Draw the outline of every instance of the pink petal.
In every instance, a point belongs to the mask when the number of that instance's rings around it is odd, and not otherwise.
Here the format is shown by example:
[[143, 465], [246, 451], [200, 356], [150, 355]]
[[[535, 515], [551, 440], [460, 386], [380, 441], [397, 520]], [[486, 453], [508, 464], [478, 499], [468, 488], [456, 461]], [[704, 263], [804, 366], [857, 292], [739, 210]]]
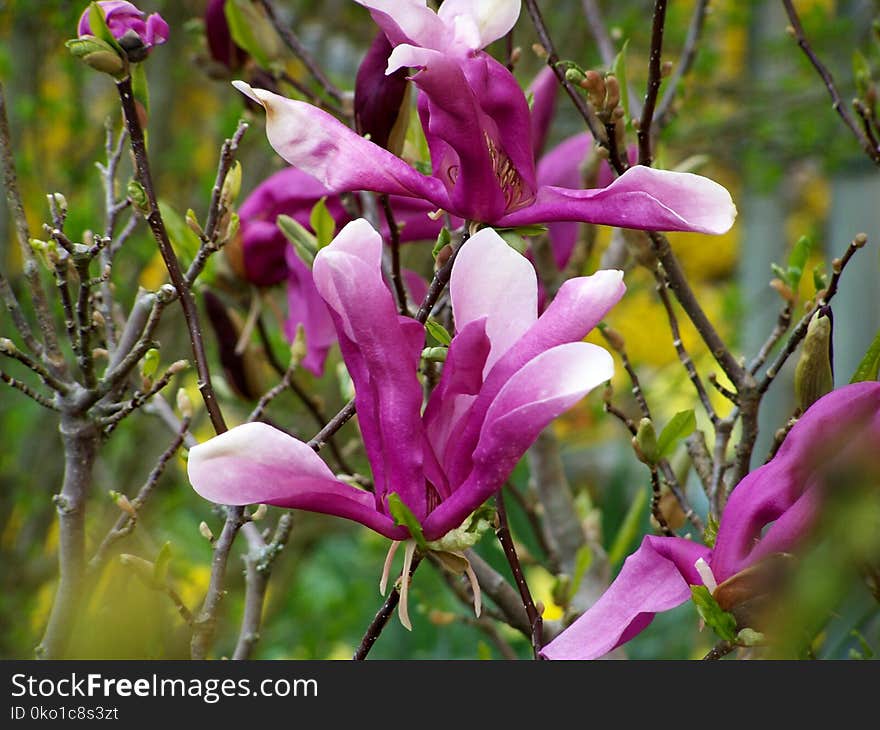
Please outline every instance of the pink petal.
[[531, 206], [502, 217], [496, 224], [503, 226], [512, 226], [568, 220], [610, 225], [635, 229], [670, 231], [688, 231], [720, 235], [730, 229], [736, 215], [736, 209], [728, 192], [724, 187], [708, 179], [694, 174], [665, 171], [637, 165], [630, 168], [606, 188], [579, 190], [548, 186], [539, 188], [537, 198]]
[[707, 559], [710, 554], [708, 548], [688, 540], [646, 536], [638, 550], [627, 558], [618, 576], [609, 588], [592, 607], [544, 648], [541, 653], [546, 659], [569, 660], [597, 659], [635, 636], [650, 623], [656, 613], [672, 609], [686, 602], [691, 596], [690, 586], [703, 584], [693, 566], [700, 557]]
[[359, 522], [392, 539], [404, 539], [407, 533], [394, 525], [393, 521], [375, 509], [373, 495], [337, 480], [317, 454], [306, 444], [264, 423], [249, 423], [237, 427], [190, 449], [187, 468], [192, 487], [204, 498], [220, 504], [241, 505], [263, 503], [335, 515]]
[[416, 375], [424, 342], [424, 327], [414, 320], [399, 316], [381, 270], [382, 238], [365, 219], [359, 219], [345, 226], [330, 245], [320, 250], [312, 267], [315, 285], [331, 311], [345, 362], [355, 386], [358, 419], [373, 473], [378, 507], [385, 510], [384, 498], [395, 491], [418, 518], [426, 513], [426, 494], [421, 464], [422, 427], [421, 422], [422, 388]]
[[314, 283], [312, 272], [296, 253], [289, 244], [286, 250], [286, 261], [288, 272], [287, 287], [288, 317], [285, 323], [285, 334], [288, 342], [293, 342], [299, 325], [303, 325], [307, 351], [301, 365], [319, 377], [323, 374], [325, 360], [329, 350], [337, 340], [336, 333], [330, 314]]
[[[536, 159], [544, 150], [552, 121], [555, 115], [556, 102], [559, 88], [559, 82], [553, 70], [549, 66], [545, 66], [532, 82], [528, 89], [533, 98], [530, 111], [532, 128], [533, 154]], [[547, 183], [543, 182], [540, 184], [562, 184], [560, 183]], [[539, 168], [539, 182], [540, 180], [540, 166]]]
[[[880, 382], [867, 382], [849, 385], [835, 390], [815, 402], [792, 428], [778, 452], [771, 461], [746, 476], [733, 491], [723, 513], [711, 566], [718, 580], [722, 581], [772, 552], [789, 551], [811, 530], [822, 497], [821, 490], [834, 485], [825, 482], [836, 466], [851, 463], [861, 454], [880, 452]], [[772, 526], [762, 535], [764, 528], [772, 522]]]
[[239, 80], [232, 83], [240, 91], [265, 108], [267, 115], [266, 129], [269, 142], [280, 156], [296, 167], [312, 175], [333, 192], [368, 190], [432, 200], [439, 207], [444, 207], [446, 200], [444, 188], [438, 181], [420, 174], [398, 157], [361, 137], [327, 113], [307, 103], [288, 99], [263, 89], [254, 89]]
[[486, 361], [484, 372], [488, 373], [500, 357], [533, 325], [537, 318], [537, 279], [534, 268], [525, 257], [516, 252], [491, 228], [485, 228], [473, 235], [461, 248], [454, 263], [450, 281], [450, 293], [456, 327], [460, 332], [472, 321], [486, 317], [486, 333], [493, 346]]
[[494, 41], [506, 35], [514, 26], [519, 16], [521, 3], [517, 0], [444, 0], [438, 12], [439, 16], [448, 27], [465, 24], [471, 27], [476, 34], [476, 42], [471, 44], [471, 50], [484, 48]]
[[425, 0], [355, 0], [361, 5], [369, 9], [373, 19], [394, 46], [405, 43], [440, 49], [447, 47], [452, 40], [450, 30], [432, 9], [427, 7]]
[[473, 467], [465, 482], [459, 485], [452, 482], [453, 492], [423, 522], [426, 539], [433, 539], [456, 527], [475, 509], [503, 485], [518, 461], [544, 428], [554, 419], [577, 402], [593, 388], [613, 375], [613, 361], [610, 354], [600, 347], [586, 343], [576, 342], [558, 346], [538, 355], [509, 379], [488, 408], [476, 448], [473, 453]]

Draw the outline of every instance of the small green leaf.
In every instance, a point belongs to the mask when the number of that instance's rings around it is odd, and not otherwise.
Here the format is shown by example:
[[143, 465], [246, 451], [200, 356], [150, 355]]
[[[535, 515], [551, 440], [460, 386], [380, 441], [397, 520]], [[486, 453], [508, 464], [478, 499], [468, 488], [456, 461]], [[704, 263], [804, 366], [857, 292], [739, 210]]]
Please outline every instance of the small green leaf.
[[451, 344], [452, 338], [448, 331], [440, 323], [430, 318], [426, 323], [426, 330], [440, 345], [448, 346]]
[[425, 551], [428, 550], [421, 526], [418, 520], [396, 492], [391, 492], [387, 498], [388, 506], [389, 510], [397, 525], [407, 527], [412, 537], [420, 548]]
[[771, 263], [771, 269], [777, 278], [778, 278], [784, 282], [788, 282], [788, 272], [776, 263]]
[[159, 208], [172, 244], [179, 257], [188, 265], [196, 256], [201, 244], [199, 237], [192, 231], [186, 221], [185, 217], [178, 213], [171, 205], [164, 201], [159, 201]]
[[714, 548], [719, 527], [719, 523], [714, 514], [710, 512], [708, 515], [707, 522], [703, 536], [703, 541], [706, 546], [710, 548]]
[[708, 626], [713, 629], [720, 638], [733, 643], [737, 638], [736, 619], [732, 614], [723, 610], [714, 598], [706, 586], [699, 586], [691, 585], [692, 598], [701, 617]]
[[857, 367], [850, 381], [852, 383], [867, 381], [872, 381], [880, 379], [880, 330], [878, 332], [861, 361]]
[[523, 237], [534, 236], [540, 235], [547, 232], [549, 228], [545, 225], [535, 224], [504, 228], [495, 228], [496, 232], [502, 234], [506, 232], [510, 232]]
[[249, 0], [226, 0], [224, 11], [233, 41], [255, 59], [259, 66], [268, 70], [273, 63], [282, 59], [285, 54], [277, 33], [260, 5]]
[[132, 89], [135, 100], [141, 104], [145, 113], [149, 114], [150, 105], [149, 98], [149, 89], [144, 64], [134, 64], [131, 71]]
[[795, 293], [798, 289], [812, 246], [812, 240], [806, 236], [801, 236], [791, 251], [788, 262], [788, 269], [786, 281]]
[[692, 409], [676, 413], [663, 429], [658, 439], [658, 451], [661, 458], [670, 454], [674, 449], [680, 440], [690, 435], [696, 428], [696, 420], [694, 411]]
[[165, 584], [167, 578], [169, 565], [171, 558], [171, 545], [170, 541], [165, 541], [162, 546], [156, 559], [154, 565], [153, 577], [157, 584]]
[[827, 289], [828, 283], [827, 277], [822, 264], [816, 265], [813, 270], [813, 282], [816, 291], [824, 290]]
[[867, 59], [860, 51], [856, 50], [853, 54], [853, 72], [857, 90], [859, 96], [863, 97], [867, 94], [869, 86], [871, 82], [871, 74], [870, 65]]
[[618, 79], [620, 84], [621, 98], [620, 104], [625, 113], [624, 120], [628, 127], [630, 123], [627, 74], [626, 65], [626, 56], [629, 40], [628, 38], [624, 43], [611, 66], [610, 71]]
[[336, 231], [336, 224], [326, 205], [326, 197], [322, 197], [314, 206], [310, 214], [310, 225], [314, 232], [317, 240], [317, 246], [319, 250], [329, 244], [335, 235]]
[[294, 219], [286, 215], [279, 215], [276, 219], [276, 224], [288, 240], [294, 247], [298, 255], [306, 264], [310, 269], [313, 264], [318, 249], [316, 237]]
[[629, 552], [639, 533], [639, 529], [647, 502], [647, 491], [643, 489], [638, 489], [616, 534], [608, 552], [608, 561], [611, 566], [615, 566], [622, 562]]
[[525, 239], [520, 235], [514, 231], [510, 230], [500, 231], [500, 237], [515, 251], [520, 254], [524, 253], [528, 245]]
[[145, 354], [141, 362], [141, 373], [144, 378], [151, 378], [156, 374], [160, 361], [160, 353], [158, 349], [154, 348], [150, 348]]
[[109, 29], [107, 25], [104, 11], [98, 2], [90, 2], [88, 13], [89, 27], [91, 34], [109, 44], [121, 57], [126, 58], [126, 54]]
[[442, 249], [451, 243], [451, 235], [449, 229], [444, 226], [439, 233], [435, 244], [432, 250], [432, 256], [435, 260]]
[[593, 564], [594, 558], [594, 554], [588, 543], [584, 545], [576, 552], [574, 569], [572, 579], [567, 592], [567, 597], [569, 601], [578, 591], [584, 576]]
[[737, 645], [746, 647], [759, 646], [765, 643], [765, 635], [751, 628], [744, 628], [737, 633], [736, 642]]

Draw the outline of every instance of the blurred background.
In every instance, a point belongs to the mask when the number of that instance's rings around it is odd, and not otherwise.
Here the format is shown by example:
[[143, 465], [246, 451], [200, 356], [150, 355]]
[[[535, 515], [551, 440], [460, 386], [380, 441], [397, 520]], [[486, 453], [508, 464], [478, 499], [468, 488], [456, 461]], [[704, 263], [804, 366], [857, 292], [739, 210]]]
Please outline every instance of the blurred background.
[[[710, 316], [737, 353], [752, 357], [772, 329], [783, 301], [771, 285], [771, 263], [784, 263], [797, 239], [807, 235], [812, 244], [807, 273], [840, 255], [857, 232], [868, 233], [869, 245], [847, 272], [835, 305], [834, 353], [838, 384], [846, 383], [880, 326], [878, 259], [880, 179], [834, 114], [824, 87], [788, 34], [783, 8], [777, 0], [712, 3], [700, 51], [659, 145], [659, 165], [671, 169], [683, 163], [729, 188], [740, 211], [734, 230], [720, 238], [681, 233], [669, 237]], [[45, 194], [61, 191], [69, 202], [68, 230], [74, 234], [103, 225], [103, 194], [95, 162], [104, 159], [104, 124], [120, 125], [117, 96], [109, 77], [93, 72], [65, 51], [85, 2], [0, 0], [0, 76], [7, 96], [19, 176], [32, 231], [47, 219]], [[206, 210], [221, 144], [243, 115], [252, 125], [242, 144], [243, 196], [283, 164], [264, 139], [262, 115], [247, 110], [223, 68], [211, 60], [204, 41], [204, 0], [141, 0], [142, 10], [161, 13], [171, 28], [169, 42], [153, 52], [145, 66], [151, 89], [150, 146], [157, 191], [165, 206], [178, 213]], [[290, 542], [274, 566], [256, 658], [349, 658], [381, 601], [376, 588], [388, 542], [372, 532], [341, 520], [297, 512]], [[30, 658], [47, 619], [56, 580], [57, 521], [51, 497], [60, 486], [63, 466], [55, 416], [3, 385], [0, 395], [0, 657]], [[650, 529], [648, 474], [633, 456], [627, 432], [604, 412], [596, 392], [555, 425], [582, 517], [610, 552], [613, 569]], [[167, 596], [149, 589], [119, 561], [108, 562], [70, 650], [71, 656], [115, 658], [187, 658], [189, 634]], [[207, 585], [211, 550], [198, 528], [203, 519], [218, 533], [223, 517], [190, 489], [178, 455], [121, 550], [152, 559], [167, 540], [171, 545], [170, 580], [187, 606], [197, 609]], [[436, 569], [422, 569], [412, 585], [413, 633], [392, 621], [370, 656], [377, 658], [488, 658], [501, 656], [497, 642], [473, 622]], [[637, 267], [627, 274], [628, 294], [607, 321], [622, 334], [660, 422], [695, 404], [691, 388], [676, 356], [650, 272]], [[355, 71], [376, 29], [365, 10], [349, 0], [276, 0], [275, 5], [337, 85], [351, 91]], [[120, 513], [108, 492], [134, 494], [173, 435], [153, 416], [139, 412], [114, 432], [99, 458], [89, 506], [89, 543], [96, 545]], [[880, 4], [866, 1], [804, 0], [796, 4], [815, 48], [833, 71], [846, 100], [854, 95], [853, 51], [858, 48], [871, 64], [880, 57], [872, 24]], [[701, 631], [691, 604], [659, 617], [626, 651], [631, 658], [702, 656], [715, 641]], [[602, 3], [612, 40], [618, 49], [627, 41], [627, 71], [631, 87], [642, 96], [647, 72], [651, 4], [643, 0]], [[604, 67], [579, 0], [541, 3], [561, 56], [588, 68]], [[821, 655], [843, 657], [878, 645], [877, 604], [858, 596], [816, 645]], [[128, 242], [113, 276], [120, 301], [130, 303], [139, 285], [153, 289], [164, 281], [164, 268], [143, 225]], [[561, 616], [553, 600], [554, 580], [522, 510], [509, 499], [514, 532], [523, 550], [529, 580], [549, 619]], [[763, 406], [757, 464], [793, 408], [792, 376], [787, 369]], [[229, 583], [215, 656], [230, 654], [237, 634], [243, 581], [238, 545], [230, 563]], [[334, 348], [322, 380], [301, 371], [300, 384], [318, 394], [330, 414], [345, 402]], [[533, 30], [524, 12], [513, 36], [523, 52], [515, 72], [525, 87], [542, 67]], [[286, 393], [271, 404], [271, 418], [307, 439], [316, 427], [298, 400]], [[242, 421], [255, 404], [235, 392], [219, 365], [213, 336], [208, 339], [224, 413], [230, 423]], [[675, 61], [683, 46], [694, 2], [670, 3], [663, 59]], [[159, 333], [165, 363], [190, 354], [177, 308], [167, 313]], [[18, 282], [20, 261], [9, 217], [0, 206], [0, 267]], [[581, 121], [561, 96], [549, 144], [583, 130]], [[362, 472], [369, 471], [350, 422], [338, 439]], [[428, 274], [431, 243], [406, 247], [405, 264]], [[683, 324], [683, 339], [700, 367], [713, 368], [695, 333]], [[500, 572], [508, 571], [491, 533], [476, 548]], [[526, 639], [502, 627], [503, 638], [519, 656], [530, 655]], [[209, 285], [228, 280], [222, 254], [206, 274]], [[595, 269], [611, 238], [603, 229], [586, 269]], [[628, 382], [622, 370], [615, 380], [616, 398], [629, 411]], [[199, 411], [193, 431], [200, 440], [211, 435], [209, 422]], [[191, 373], [174, 381], [200, 402]], [[293, 56], [284, 67], [295, 80], [308, 78]], [[529, 476], [523, 463], [512, 481], [525, 492]], [[279, 352], [285, 348], [276, 316], [270, 335]], [[813, 277], [803, 278], [802, 300], [814, 294]], [[691, 489], [698, 512], [707, 509], [698, 487]], [[12, 323], [0, 314], [0, 335], [11, 336]], [[272, 296], [282, 312], [285, 299], [280, 288]], [[267, 389], [275, 376], [259, 370]], [[126, 159], [120, 180], [131, 174]]]

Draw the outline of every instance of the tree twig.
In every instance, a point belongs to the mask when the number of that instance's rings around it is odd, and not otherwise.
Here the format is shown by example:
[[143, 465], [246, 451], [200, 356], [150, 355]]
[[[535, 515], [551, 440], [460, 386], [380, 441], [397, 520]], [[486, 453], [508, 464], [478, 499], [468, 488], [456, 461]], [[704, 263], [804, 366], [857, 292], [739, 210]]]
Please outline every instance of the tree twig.
[[652, 161], [652, 130], [653, 118], [660, 86], [662, 81], [662, 66], [661, 59], [667, 4], [667, 0], [655, 0], [652, 25], [652, 32], [650, 49], [647, 90], [637, 133], [639, 149], [639, 164], [651, 166]]
[[407, 295], [401, 274], [400, 255], [400, 234], [389, 199], [388, 194], [381, 194], [379, 199], [389, 230], [391, 261], [391, 281], [399, 314], [408, 315]]

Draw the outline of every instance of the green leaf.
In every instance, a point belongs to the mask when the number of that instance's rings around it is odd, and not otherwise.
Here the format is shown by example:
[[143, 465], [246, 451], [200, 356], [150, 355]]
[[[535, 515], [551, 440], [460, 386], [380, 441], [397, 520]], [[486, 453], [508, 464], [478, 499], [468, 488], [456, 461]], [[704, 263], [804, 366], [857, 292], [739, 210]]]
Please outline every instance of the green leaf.
[[630, 123], [627, 76], [626, 63], [626, 56], [629, 40], [628, 38], [624, 43], [620, 51], [615, 58], [610, 70], [619, 80], [621, 93], [621, 99], [620, 103], [625, 113], [624, 120], [628, 127]]
[[283, 52], [278, 35], [265, 13], [259, 5], [248, 0], [226, 0], [224, 8], [226, 19], [234, 42], [249, 53], [263, 69], [269, 69], [272, 64], [282, 58]]
[[535, 236], [548, 232], [548, 226], [539, 224], [531, 224], [529, 225], [525, 225], [513, 227], [504, 227], [495, 229], [497, 233], [502, 234], [508, 232], [514, 233], [522, 237]]
[[714, 598], [706, 586], [699, 586], [691, 585], [692, 599], [701, 617], [708, 626], [713, 629], [720, 638], [733, 643], [737, 638], [736, 619], [732, 614], [723, 610]]
[[521, 235], [511, 230], [506, 230], [499, 233], [500, 237], [504, 240], [507, 245], [518, 253], [523, 254], [527, 247], [527, 242]]
[[647, 502], [647, 490], [638, 489], [616, 534], [608, 552], [608, 561], [611, 566], [615, 566], [622, 562], [629, 552], [639, 533], [639, 529]]
[[451, 243], [451, 235], [449, 230], [444, 226], [439, 233], [435, 244], [432, 250], [432, 256], [435, 260], [442, 249]]
[[872, 381], [880, 379], [880, 330], [878, 332], [861, 361], [857, 367], [850, 381], [852, 383], [867, 381]]
[[165, 541], [162, 546], [156, 559], [154, 564], [153, 577], [157, 584], [165, 584], [167, 579], [169, 565], [171, 558], [171, 545], [170, 541]]
[[826, 289], [828, 285], [827, 275], [825, 274], [823, 265], [819, 264], [813, 268], [813, 281], [816, 291], [818, 291]]
[[141, 362], [140, 370], [143, 377], [150, 378], [156, 374], [160, 361], [160, 353], [158, 349], [154, 348], [150, 348], [145, 354]]
[[658, 451], [661, 458], [670, 454], [674, 449], [680, 440], [690, 435], [696, 428], [696, 420], [694, 410], [690, 409], [676, 413], [663, 429], [658, 439]]
[[187, 265], [192, 261], [198, 252], [201, 243], [199, 238], [190, 228], [187, 224], [184, 216], [180, 215], [171, 205], [164, 201], [159, 201], [159, 208], [172, 244], [178, 256]]
[[575, 557], [574, 574], [568, 589], [567, 595], [570, 600], [577, 592], [583, 579], [583, 577], [593, 564], [594, 559], [594, 555], [592, 550], [588, 544], [584, 544], [577, 552]]
[[853, 54], [853, 72], [857, 90], [859, 96], [863, 97], [867, 94], [871, 80], [871, 74], [870, 65], [867, 59], [860, 51], [856, 50]]
[[717, 537], [719, 527], [719, 523], [714, 514], [710, 512], [708, 515], [707, 522], [703, 536], [703, 541], [706, 546], [710, 548], [714, 548]]
[[329, 244], [335, 235], [336, 231], [336, 224], [326, 205], [326, 196], [320, 199], [311, 210], [310, 217], [310, 225], [315, 233], [317, 241], [317, 246], [319, 250]]
[[444, 326], [435, 320], [429, 319], [426, 323], [426, 330], [440, 345], [448, 346], [451, 344], [452, 338]]
[[98, 2], [90, 2], [88, 13], [89, 26], [91, 34], [109, 44], [123, 59], [128, 57], [107, 26], [105, 14], [103, 10]]
[[306, 264], [311, 269], [318, 249], [316, 237], [294, 219], [286, 215], [279, 215], [276, 219], [276, 224], [288, 240], [294, 247], [298, 255]]
[[771, 263], [771, 269], [777, 278], [778, 278], [784, 282], [788, 282], [788, 272], [776, 263]]
[[131, 71], [132, 89], [135, 100], [139, 102], [143, 107], [144, 111], [149, 115], [149, 92], [146, 74], [144, 68], [144, 64], [134, 64]]
[[812, 240], [806, 236], [801, 236], [793, 248], [789, 256], [788, 265], [788, 275], [786, 279], [792, 290], [796, 292], [800, 284], [803, 274], [812, 246]]
[[387, 496], [388, 508], [397, 525], [407, 527], [412, 537], [420, 548], [425, 551], [429, 550], [424, 537], [421, 526], [418, 520], [402, 500], [397, 493], [393, 492]]

